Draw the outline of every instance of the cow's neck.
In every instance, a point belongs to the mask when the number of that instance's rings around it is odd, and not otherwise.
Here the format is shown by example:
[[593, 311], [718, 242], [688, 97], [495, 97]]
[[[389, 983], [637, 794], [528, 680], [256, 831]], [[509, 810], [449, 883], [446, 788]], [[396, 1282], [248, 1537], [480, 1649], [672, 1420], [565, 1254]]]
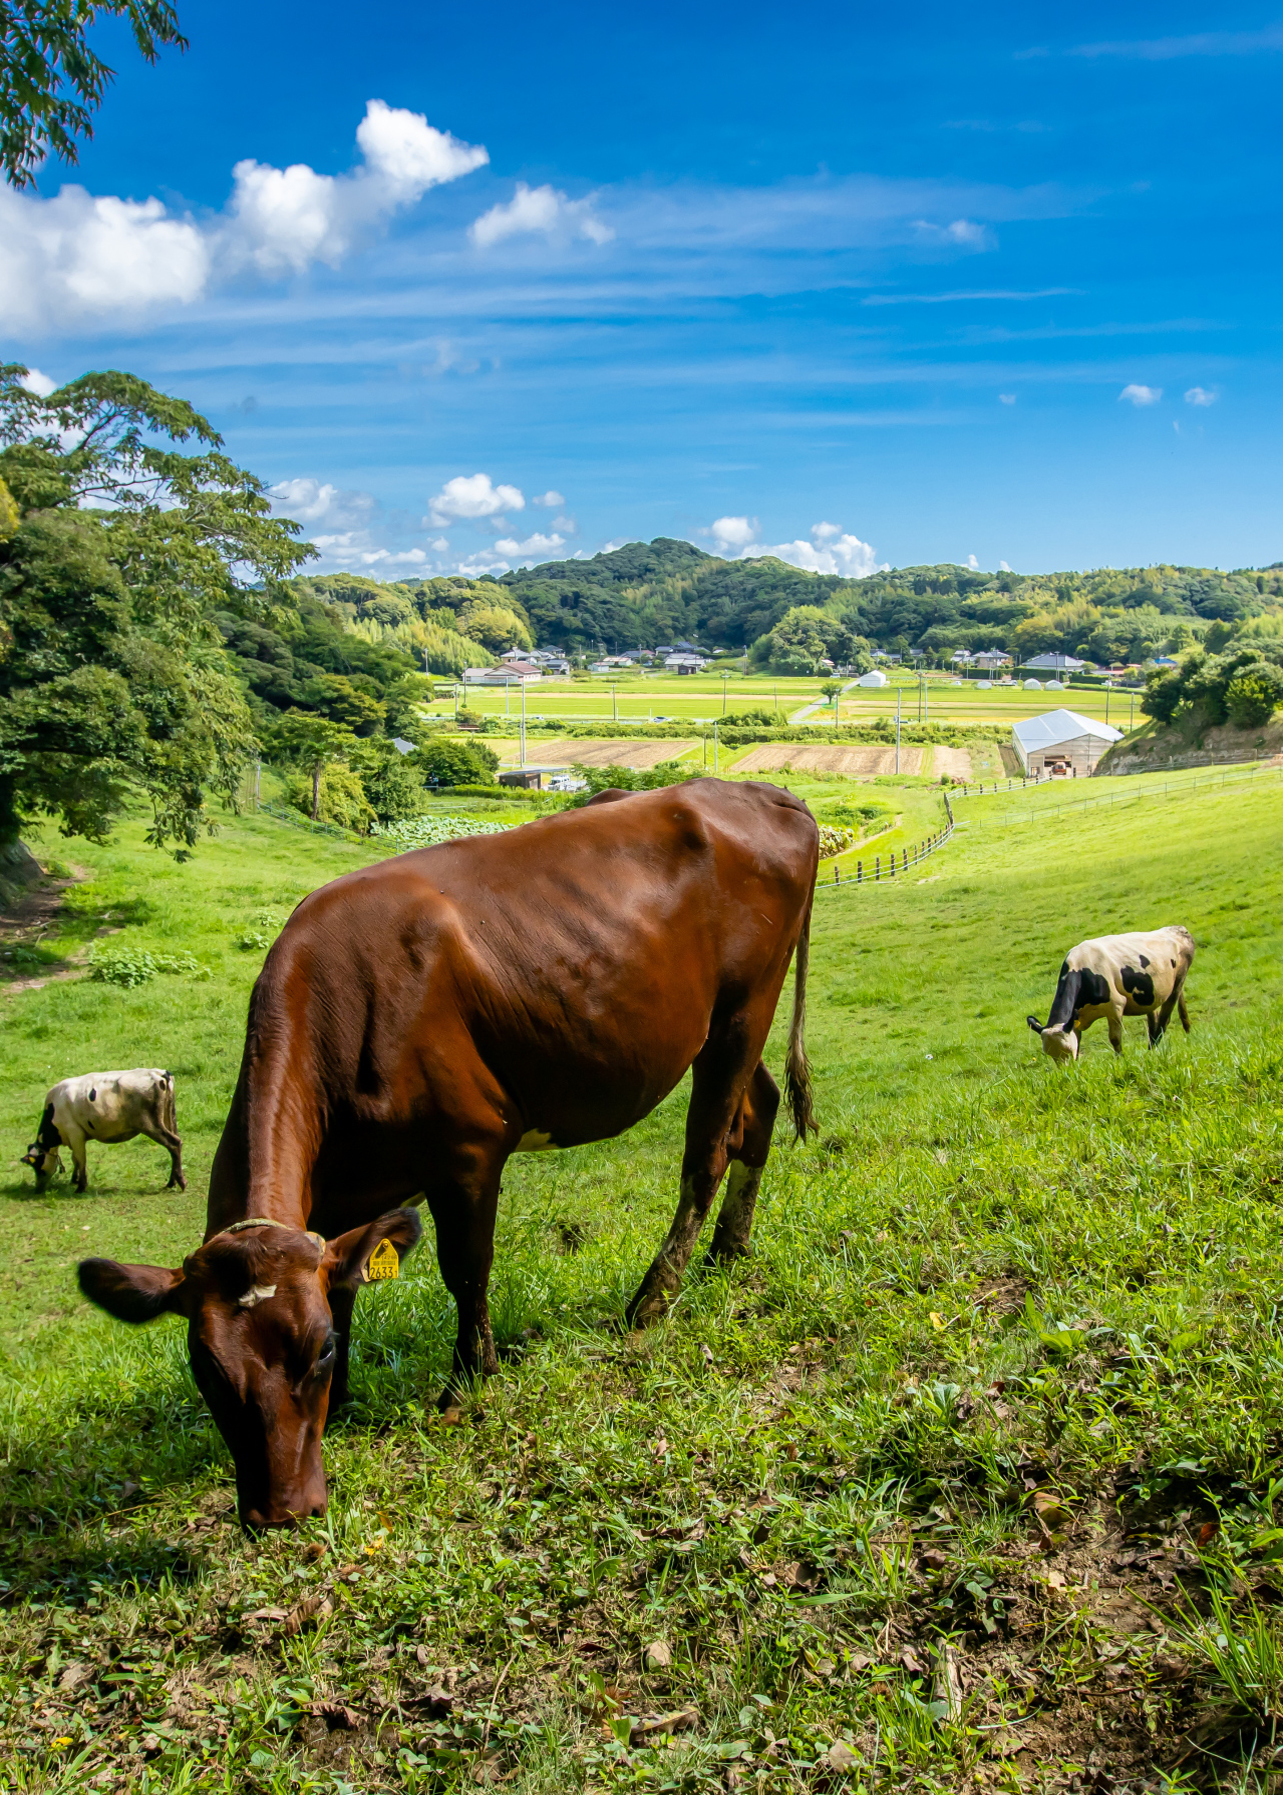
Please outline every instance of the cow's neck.
[[272, 1076], [273, 1069], [252, 1061], [248, 1051], [212, 1168], [208, 1200], [206, 1240], [235, 1222], [258, 1217], [306, 1230], [309, 1226], [312, 1203], [312, 1175], [323, 1127], [314, 1092], [294, 1073]]

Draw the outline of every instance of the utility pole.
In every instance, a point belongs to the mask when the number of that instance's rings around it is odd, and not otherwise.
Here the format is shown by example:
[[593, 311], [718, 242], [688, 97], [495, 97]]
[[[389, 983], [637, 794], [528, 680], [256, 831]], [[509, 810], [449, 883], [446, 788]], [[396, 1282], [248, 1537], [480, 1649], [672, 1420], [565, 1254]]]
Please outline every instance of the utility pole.
[[525, 680], [522, 678], [521, 685], [520, 752], [520, 765], [524, 768], [526, 761], [526, 689]]
[[723, 698], [722, 715], [725, 716], [727, 707], [728, 683], [730, 675], [724, 672], [720, 676], [723, 686]]
[[1105, 722], [1107, 728], [1109, 725], [1110, 703], [1110, 696], [1112, 685], [1112, 681], [1106, 680], [1105, 683], [1106, 705]]
[[714, 776], [717, 776], [718, 770], [718, 734], [719, 720], [715, 718], [713, 722], [714, 766], [713, 768]]
[[901, 697], [902, 687], [897, 683], [896, 691], [897, 701], [896, 724], [895, 771], [898, 776], [900, 769], [901, 708]]
[[459, 704], [459, 686], [457, 681], [454, 686], [454, 716], [456, 724], [458, 720]]

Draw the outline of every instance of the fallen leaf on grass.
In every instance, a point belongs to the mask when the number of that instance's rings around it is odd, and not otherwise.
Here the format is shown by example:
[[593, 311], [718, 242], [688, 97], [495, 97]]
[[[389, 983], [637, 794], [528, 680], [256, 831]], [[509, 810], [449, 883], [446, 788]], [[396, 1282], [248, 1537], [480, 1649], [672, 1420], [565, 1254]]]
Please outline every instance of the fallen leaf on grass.
[[304, 1598], [293, 1607], [285, 1618], [283, 1632], [288, 1636], [297, 1635], [308, 1622], [321, 1620], [334, 1613], [334, 1604], [326, 1594], [318, 1592]]
[[629, 1743], [636, 1744], [661, 1734], [670, 1734], [692, 1724], [698, 1717], [697, 1710], [690, 1706], [658, 1717], [640, 1720], [629, 1719]]
[[948, 1553], [937, 1548], [929, 1548], [921, 1553], [920, 1562], [925, 1569], [933, 1571], [941, 1571], [948, 1567], [951, 1561]]
[[1046, 1582], [1053, 1589], [1064, 1589], [1066, 1585], [1066, 1579], [1060, 1571], [1050, 1570], [1046, 1574]]
[[1009, 1731], [995, 1735], [988, 1747], [990, 1756], [1005, 1758], [1013, 1756], [1023, 1749], [1023, 1741], [1013, 1732]]
[[860, 1761], [856, 1755], [846, 1744], [839, 1740], [832, 1744], [825, 1755], [825, 1762], [835, 1771], [844, 1772], [855, 1768]]
[[287, 1611], [277, 1607], [264, 1607], [241, 1615], [242, 1622], [255, 1623], [282, 1622], [287, 1619]]
[[361, 1725], [361, 1716], [354, 1710], [342, 1703], [336, 1702], [326, 1702], [314, 1705], [313, 1712], [324, 1718], [331, 1730], [355, 1730]]
[[1215, 1537], [1219, 1530], [1219, 1522], [1212, 1520], [1203, 1524], [1199, 1529], [1195, 1538], [1195, 1544], [1199, 1550], [1205, 1549]]
[[646, 1669], [652, 1671], [670, 1668], [671, 1662], [671, 1649], [664, 1640], [656, 1640], [647, 1645], [643, 1652], [643, 1661]]
[[938, 1331], [944, 1331], [948, 1325], [942, 1316], [936, 1312], [930, 1312], [929, 1317], [931, 1323], [934, 1329]]
[[461, 1408], [451, 1406], [440, 1412], [440, 1423], [445, 1426], [460, 1426], [464, 1417]]
[[924, 1675], [925, 1671], [922, 1664], [911, 1647], [905, 1647], [899, 1655], [899, 1661], [903, 1668], [915, 1675]]
[[1043, 1489], [1035, 1489], [1032, 1493], [1031, 1501], [1037, 1519], [1046, 1528], [1053, 1531], [1066, 1525], [1071, 1519], [1070, 1512], [1055, 1492]]

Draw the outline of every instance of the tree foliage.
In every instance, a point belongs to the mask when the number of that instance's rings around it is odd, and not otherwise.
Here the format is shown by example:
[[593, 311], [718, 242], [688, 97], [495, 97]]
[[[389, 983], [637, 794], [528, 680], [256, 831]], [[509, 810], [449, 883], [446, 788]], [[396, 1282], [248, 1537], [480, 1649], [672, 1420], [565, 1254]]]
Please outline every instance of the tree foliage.
[[[64, 830], [102, 839], [134, 790], [144, 792], [152, 806], [151, 841], [186, 855], [204, 824], [203, 791], [209, 787], [230, 799], [256, 745], [250, 713], [210, 615], [221, 604], [266, 614], [274, 584], [313, 551], [297, 542], [298, 525], [273, 518], [261, 482], [221, 454], [221, 440], [199, 413], [127, 374], [90, 374], [43, 398], [22, 386], [25, 367], [0, 365], [0, 479], [11, 498], [9, 524], [0, 531], [0, 837], [12, 836], [28, 816], [55, 815]], [[199, 452], [187, 455], [174, 446], [194, 440]]]
[[173, 8], [164, 0], [0, 0], [0, 175], [19, 189], [33, 184], [36, 169], [49, 152], [72, 164], [77, 160], [77, 137], [91, 137], [93, 117], [114, 72], [89, 46], [88, 34], [101, 17], [126, 20], [142, 57], [154, 64], [162, 47], [187, 48]]
[[430, 786], [437, 787], [494, 783], [494, 775], [498, 765], [498, 757], [488, 746], [479, 741], [461, 742], [456, 740], [436, 739], [419, 748], [412, 758], [417, 768]]
[[1150, 677], [1140, 708], [1156, 720], [1169, 724], [1188, 716], [1196, 725], [1213, 726], [1229, 721], [1242, 728], [1263, 726], [1283, 703], [1283, 636], [1248, 638], [1219, 655], [1209, 655], [1199, 649], [1188, 653], [1178, 667]]

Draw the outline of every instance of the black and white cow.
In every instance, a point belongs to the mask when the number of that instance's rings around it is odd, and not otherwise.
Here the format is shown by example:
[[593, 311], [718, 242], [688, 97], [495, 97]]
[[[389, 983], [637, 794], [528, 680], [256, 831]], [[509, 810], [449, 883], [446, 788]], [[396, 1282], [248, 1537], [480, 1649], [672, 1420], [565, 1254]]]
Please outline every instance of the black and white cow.
[[1060, 1062], [1078, 1058], [1081, 1033], [1099, 1018], [1107, 1018], [1110, 1042], [1116, 1053], [1123, 1050], [1123, 1017], [1143, 1015], [1147, 1018], [1150, 1047], [1158, 1044], [1175, 1007], [1186, 1033], [1190, 1027], [1183, 990], [1195, 951], [1193, 937], [1183, 926], [1173, 925], [1148, 933], [1121, 934], [1085, 941], [1072, 948], [1064, 960], [1047, 1025], [1030, 1015], [1027, 1025], [1040, 1035], [1045, 1052]]
[[37, 1191], [43, 1191], [51, 1174], [60, 1168], [60, 1147], [68, 1146], [73, 1160], [73, 1189], [87, 1190], [86, 1143], [91, 1139], [108, 1144], [122, 1143], [143, 1134], [165, 1146], [171, 1155], [171, 1173], [167, 1188], [187, 1189], [181, 1162], [182, 1141], [177, 1133], [173, 1075], [165, 1070], [151, 1068], [90, 1074], [63, 1080], [48, 1091], [37, 1137], [21, 1160], [35, 1170]]

